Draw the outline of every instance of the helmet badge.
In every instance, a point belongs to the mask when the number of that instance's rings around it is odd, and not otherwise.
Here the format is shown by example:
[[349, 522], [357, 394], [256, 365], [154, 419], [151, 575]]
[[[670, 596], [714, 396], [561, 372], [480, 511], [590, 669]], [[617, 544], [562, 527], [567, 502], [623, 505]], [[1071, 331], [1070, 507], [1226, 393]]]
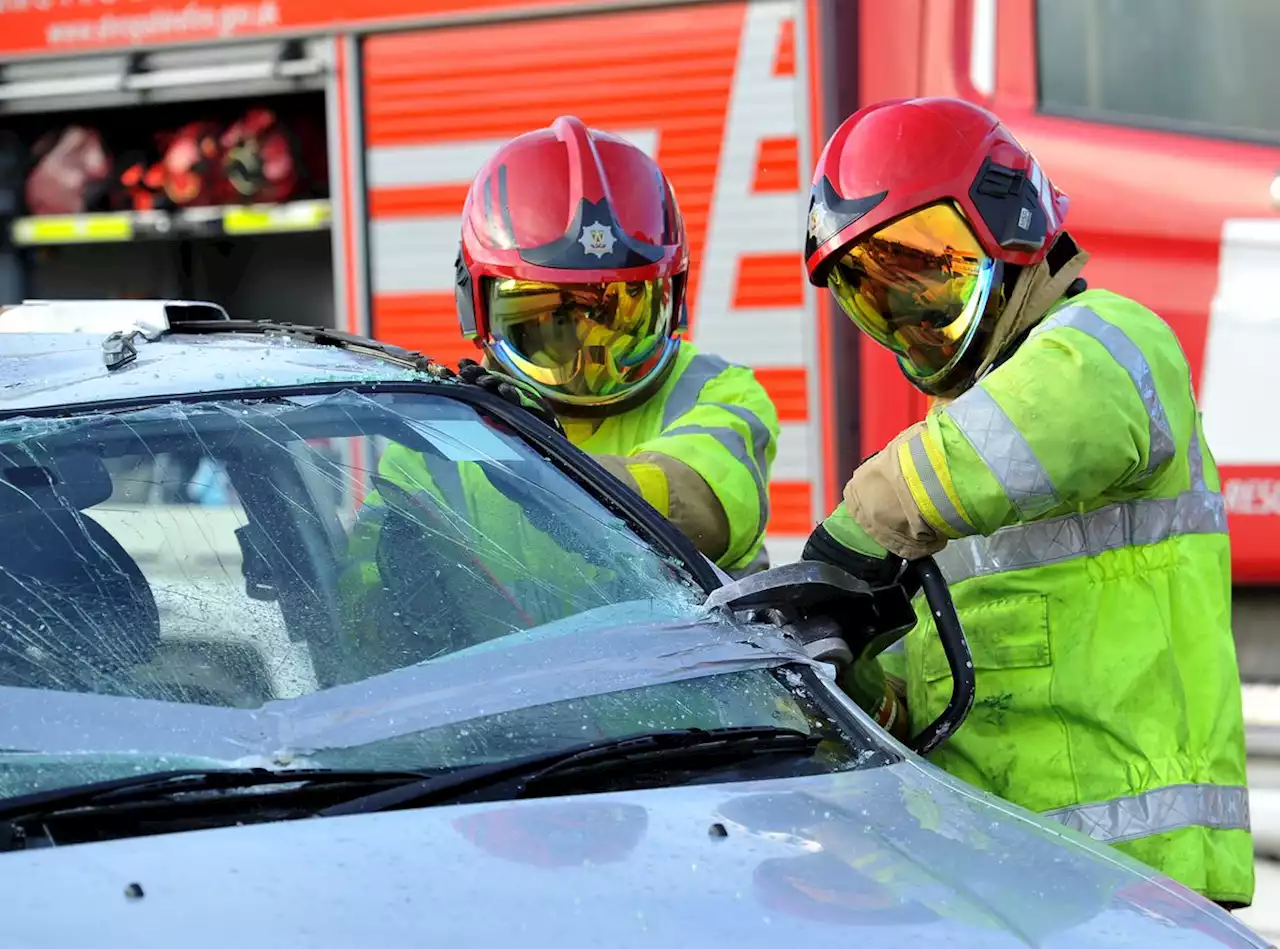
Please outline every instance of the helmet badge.
[[586, 253], [602, 258], [613, 252], [616, 239], [611, 227], [597, 222], [583, 228], [579, 241]]
[[815, 195], [812, 202], [808, 217], [808, 233], [815, 243], [822, 244], [838, 230], [838, 222], [821, 195]]
[[810, 234], [816, 237], [821, 225], [823, 216], [825, 210], [819, 201], [814, 201], [809, 213], [808, 229]]

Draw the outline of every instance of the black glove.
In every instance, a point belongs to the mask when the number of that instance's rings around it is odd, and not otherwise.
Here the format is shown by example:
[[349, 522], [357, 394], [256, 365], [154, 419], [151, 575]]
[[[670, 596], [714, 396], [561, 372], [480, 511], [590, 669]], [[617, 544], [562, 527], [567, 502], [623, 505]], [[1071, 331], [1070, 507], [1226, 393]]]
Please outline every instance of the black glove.
[[458, 364], [458, 374], [465, 383], [474, 385], [508, 402], [529, 412], [562, 435], [566, 433], [552, 407], [536, 390], [505, 374], [488, 369], [473, 359], [461, 359]]
[[866, 582], [873, 588], [887, 587], [895, 583], [903, 587], [908, 598], [914, 597], [921, 587], [913, 564], [890, 552], [883, 558], [872, 557], [841, 544], [820, 524], [809, 536], [800, 559], [829, 563]]
[[866, 582], [873, 587], [889, 586], [901, 573], [905, 560], [890, 553], [884, 558], [872, 557], [840, 544], [820, 523], [810, 535], [802, 552], [802, 559], [829, 563]]

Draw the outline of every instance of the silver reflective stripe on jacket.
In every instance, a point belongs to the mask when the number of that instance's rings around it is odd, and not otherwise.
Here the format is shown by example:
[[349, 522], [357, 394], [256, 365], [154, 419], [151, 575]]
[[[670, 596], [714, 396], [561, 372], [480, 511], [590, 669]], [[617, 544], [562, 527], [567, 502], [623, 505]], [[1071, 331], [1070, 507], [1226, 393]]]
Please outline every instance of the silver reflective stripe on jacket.
[[[1023, 521], [1031, 521], [1056, 507], [1060, 501], [1050, 478], [1027, 441], [991, 394], [979, 385], [963, 394], [943, 410], [967, 439], [997, 480], [1009, 501]], [[1035, 328], [1032, 336], [1065, 326], [1082, 332], [1101, 344], [1128, 375], [1142, 401], [1148, 417], [1150, 443], [1147, 473], [1153, 472], [1175, 455], [1175, 445], [1167, 414], [1156, 390], [1152, 371], [1140, 348], [1118, 327], [1106, 321], [1088, 307], [1076, 305], [1058, 312]]]
[[[935, 557], [949, 583], [1015, 570], [1028, 569], [1132, 546], [1153, 544], [1178, 535], [1226, 533], [1227, 525], [1225, 501], [1220, 493], [1207, 491], [1198, 422], [1193, 424], [1188, 446], [1189, 490], [1173, 498], [1137, 499], [1115, 503], [1085, 514], [1070, 514], [1004, 528], [987, 537], [975, 536], [952, 541]], [[995, 475], [1024, 520], [1030, 520], [1016, 499], [1028, 495], [1027, 485], [1048, 483], [1047, 473], [1029, 474], [1030, 446], [1012, 439], [1013, 424], [989, 395], [978, 400], [979, 406], [994, 405], [995, 410], [965, 408], [957, 415], [953, 409], [982, 390], [976, 387], [946, 409]], [[1087, 308], [1078, 306], [1061, 311], [1035, 329], [1033, 334], [1068, 325], [1097, 339], [1129, 374], [1148, 411], [1151, 440], [1149, 472], [1168, 460], [1176, 451], [1166, 412], [1155, 391], [1150, 368], [1138, 348], [1120, 331]], [[1008, 478], [1009, 462], [1001, 469], [989, 461], [984, 451], [995, 451], [1002, 442], [1013, 445], [1017, 476]], [[1049, 495], [1041, 492], [1038, 507], [1047, 502]]]
[[1204, 476], [1203, 459], [1200, 443], [1199, 430], [1199, 414], [1197, 410], [1192, 427], [1188, 450], [1189, 483], [1191, 492], [1207, 492], [1207, 487]]
[[945, 522], [957, 536], [964, 536], [973, 532], [973, 528], [963, 519], [947, 494], [925, 448], [922, 433], [918, 433], [908, 440], [908, 449], [918, 476], [930, 500]]
[[942, 410], [966, 438], [997, 480], [1012, 506], [1017, 510], [1022, 520], [1032, 520], [1057, 506], [1060, 502], [1050, 478], [1023, 435], [993, 397], [979, 385], [964, 393]]
[[1119, 502], [1086, 514], [1072, 514], [1001, 529], [988, 537], [975, 536], [951, 541], [935, 558], [948, 582], [954, 584], [970, 578], [1047, 565], [1137, 545], [1153, 544], [1177, 535], [1225, 533], [1227, 528], [1225, 501], [1221, 495], [1201, 490], [1187, 492], [1173, 498], [1141, 499]]
[[1120, 797], [1107, 801], [1075, 805], [1045, 812], [1043, 816], [1051, 818], [1100, 842], [1114, 844], [1192, 827], [1201, 827], [1216, 830], [1250, 830], [1250, 821], [1248, 788], [1240, 786], [1220, 786], [1204, 784], [1184, 784], [1159, 788], [1135, 795]]
[[687, 365], [675, 383], [663, 409], [662, 427], [666, 429], [680, 417], [690, 411], [698, 404], [701, 393], [706, 384], [729, 368], [731, 364], [718, 357], [699, 353]]
[[[700, 396], [706, 384], [731, 367], [730, 363], [716, 356], [698, 354], [691, 360], [675, 383], [663, 409], [662, 427], [664, 436], [703, 434], [713, 437], [741, 464], [751, 473], [757, 491], [759, 516], [757, 533], [762, 532], [768, 520], [769, 504], [765, 473], [770, 432], [765, 423], [745, 407], [721, 402], [700, 402]], [[670, 428], [682, 416], [700, 406], [714, 407], [734, 415], [746, 424], [751, 437], [750, 446], [737, 430], [726, 426], [682, 425], [677, 428]]]
[[1077, 305], [1068, 307], [1056, 313], [1033, 330], [1032, 337], [1059, 327], [1069, 327], [1088, 335], [1103, 346], [1112, 357], [1128, 374], [1142, 400], [1149, 421], [1149, 458], [1146, 470], [1149, 475], [1174, 456], [1174, 440], [1168, 418], [1158, 394], [1151, 369], [1140, 348], [1118, 327], [1106, 321], [1094, 311], [1086, 306]]

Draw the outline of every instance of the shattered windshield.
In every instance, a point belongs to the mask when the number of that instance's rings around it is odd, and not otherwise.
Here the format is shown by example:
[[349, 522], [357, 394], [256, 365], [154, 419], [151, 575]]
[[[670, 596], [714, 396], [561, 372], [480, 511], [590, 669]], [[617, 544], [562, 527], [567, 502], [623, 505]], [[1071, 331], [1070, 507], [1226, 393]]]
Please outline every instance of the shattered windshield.
[[645, 729], [781, 723], [806, 729], [813, 713], [774, 670], [793, 656], [744, 643], [741, 630], [701, 614], [703, 595], [679, 565], [663, 558], [601, 504], [500, 423], [451, 398], [426, 393], [342, 393], [167, 405], [57, 419], [17, 418], [0, 423], [0, 695], [6, 706], [0, 739], [0, 796], [152, 769], [250, 763], [407, 768], [457, 766]]

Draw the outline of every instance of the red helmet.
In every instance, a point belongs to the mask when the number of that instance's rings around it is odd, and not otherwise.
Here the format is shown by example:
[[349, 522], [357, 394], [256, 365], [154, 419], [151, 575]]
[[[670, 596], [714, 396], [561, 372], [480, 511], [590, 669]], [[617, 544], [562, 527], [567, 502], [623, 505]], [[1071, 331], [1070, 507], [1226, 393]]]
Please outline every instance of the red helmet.
[[969, 366], [988, 313], [997, 314], [1003, 302], [1003, 267], [1039, 264], [1062, 232], [1069, 200], [1049, 182], [1033, 157], [990, 112], [962, 100], [946, 98], [892, 99], [860, 109], [839, 127], [825, 146], [813, 178], [805, 253], [811, 283], [830, 286], [838, 302], [859, 327], [896, 355], [906, 377], [923, 392], [935, 393], [950, 390]]
[[678, 346], [676, 335], [683, 313], [688, 257], [683, 220], [671, 186], [655, 162], [634, 144], [586, 126], [574, 117], [560, 117], [548, 128], [521, 135], [502, 147], [476, 175], [464, 205], [460, 251], [456, 267], [458, 313], [463, 334], [477, 341], [505, 371], [535, 386], [545, 397], [569, 407], [620, 407], [648, 393], [672, 365]]

